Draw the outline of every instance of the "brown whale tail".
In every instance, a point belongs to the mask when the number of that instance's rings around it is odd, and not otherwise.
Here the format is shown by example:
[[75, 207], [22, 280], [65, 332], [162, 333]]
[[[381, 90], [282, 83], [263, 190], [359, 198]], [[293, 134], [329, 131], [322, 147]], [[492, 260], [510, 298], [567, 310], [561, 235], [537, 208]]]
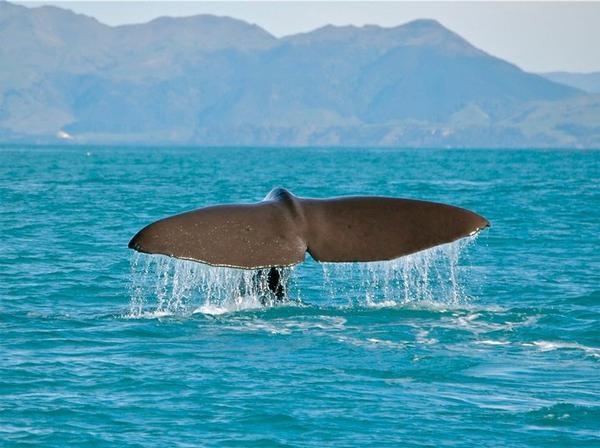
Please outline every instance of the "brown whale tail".
[[223, 205], [203, 208], [156, 221], [139, 231], [129, 243], [129, 247], [140, 252], [165, 255], [215, 265], [251, 269], [292, 265], [302, 262], [307, 251], [316, 261], [331, 262], [361, 262], [389, 260], [472, 235], [489, 226], [489, 222], [483, 217], [465, 209], [438, 203], [405, 199], [378, 197], [345, 197], [330, 199], [307, 199], [296, 197], [284, 189], [275, 189], [261, 202], [255, 204]]

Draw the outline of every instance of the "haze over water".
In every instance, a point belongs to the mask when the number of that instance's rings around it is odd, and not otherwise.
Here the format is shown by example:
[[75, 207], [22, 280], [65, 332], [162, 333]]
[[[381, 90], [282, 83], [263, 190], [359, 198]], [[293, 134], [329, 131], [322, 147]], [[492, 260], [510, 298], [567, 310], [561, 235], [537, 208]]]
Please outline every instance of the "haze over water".
[[[338, 149], [48, 147], [0, 146], [0, 445], [5, 446], [376, 446], [591, 446], [598, 443], [600, 414], [600, 254], [600, 151], [406, 150]], [[174, 213], [217, 203], [259, 201], [275, 186], [284, 186], [297, 195], [317, 197], [358, 194], [399, 196], [444, 202], [468, 208], [488, 218], [493, 226], [474, 241], [380, 265], [322, 266], [310, 260], [292, 271], [292, 304], [267, 308], [247, 297], [231, 301], [215, 298], [237, 274], [132, 253], [126, 246], [131, 236], [145, 224]], [[176, 275], [199, 288], [183, 291], [177, 303], [172, 283], [162, 301], [154, 283], [163, 278], [173, 283]], [[140, 276], [151, 288], [139, 288]], [[144, 273], [145, 262], [155, 267]]]

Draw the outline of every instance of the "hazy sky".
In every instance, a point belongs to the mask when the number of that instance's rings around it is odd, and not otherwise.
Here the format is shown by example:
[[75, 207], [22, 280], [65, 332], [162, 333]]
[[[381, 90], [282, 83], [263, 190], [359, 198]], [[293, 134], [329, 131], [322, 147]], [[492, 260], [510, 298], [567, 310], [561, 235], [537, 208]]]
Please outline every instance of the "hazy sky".
[[101, 22], [112, 25], [145, 22], [160, 16], [183, 16], [205, 13], [230, 16], [255, 23], [277, 36], [308, 31], [327, 24], [346, 25], [378, 24], [384, 26], [395, 26], [417, 18], [434, 18], [485, 51], [510, 61], [529, 71], [551, 71], [560, 70], [586, 72], [600, 70], [600, 2], [495, 2], [487, 1], [465, 2], [438, 1], [370, 2], [345, 1], [321, 2], [295, 2], [289, 1], [257, 2], [251, 1], [169, 2], [164, 1], [106, 1], [46, 2], [20, 1], [26, 5], [52, 4], [96, 17]]

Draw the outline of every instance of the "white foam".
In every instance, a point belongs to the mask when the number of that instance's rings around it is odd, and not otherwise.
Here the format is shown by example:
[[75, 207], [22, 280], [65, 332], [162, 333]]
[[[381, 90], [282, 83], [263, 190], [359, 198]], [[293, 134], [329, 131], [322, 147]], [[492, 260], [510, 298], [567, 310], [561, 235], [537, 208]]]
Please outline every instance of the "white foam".
[[207, 301], [202, 305], [193, 310], [192, 314], [220, 315], [229, 313], [263, 308], [263, 304], [254, 297], [250, 296], [242, 297], [233, 298], [224, 305], [217, 305], [208, 301]]
[[563, 349], [578, 350], [582, 351], [586, 354], [595, 358], [600, 358], [600, 348], [593, 347], [589, 347], [578, 343], [574, 343], [554, 341], [535, 341], [531, 343], [523, 343], [522, 346], [536, 347], [542, 352], [558, 350]]
[[358, 347], [362, 347], [374, 349], [382, 347], [388, 348], [399, 349], [405, 349], [406, 345], [402, 343], [399, 343], [392, 341], [375, 338], [360, 339], [360, 338], [345, 336], [339, 336], [335, 339], [339, 342], [346, 343]]
[[416, 336], [416, 341], [418, 344], [425, 345], [433, 345], [438, 343], [438, 339], [429, 337], [429, 331], [425, 330], [418, 330]]
[[487, 345], [497, 346], [510, 345], [510, 342], [506, 341], [496, 340], [480, 340], [475, 342], [478, 344]]
[[159, 311], [153, 310], [155, 311], [143, 311], [137, 314], [134, 314], [130, 312], [122, 316], [123, 318], [128, 319], [159, 319], [174, 316], [174, 313], [167, 311]]

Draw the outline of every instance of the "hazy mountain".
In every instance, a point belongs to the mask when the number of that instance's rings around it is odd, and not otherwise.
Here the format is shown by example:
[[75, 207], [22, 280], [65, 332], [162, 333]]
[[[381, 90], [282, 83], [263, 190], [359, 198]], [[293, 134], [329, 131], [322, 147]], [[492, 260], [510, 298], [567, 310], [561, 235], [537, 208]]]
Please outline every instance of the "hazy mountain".
[[51, 141], [71, 135], [74, 142], [186, 143], [205, 145], [535, 146], [600, 146], [600, 100], [581, 91], [523, 71], [507, 62], [486, 54], [437, 22], [423, 19], [393, 28], [328, 26], [306, 33], [278, 39], [257, 26], [229, 18], [204, 15], [184, 18], [160, 18], [145, 24], [109, 27], [91, 18], [54, 7], [27, 8], [0, 1], [0, 141]]
[[540, 75], [552, 81], [576, 88], [591, 93], [600, 93], [600, 72], [584, 73], [556, 72], [551, 72], [547, 73], [543, 73]]

